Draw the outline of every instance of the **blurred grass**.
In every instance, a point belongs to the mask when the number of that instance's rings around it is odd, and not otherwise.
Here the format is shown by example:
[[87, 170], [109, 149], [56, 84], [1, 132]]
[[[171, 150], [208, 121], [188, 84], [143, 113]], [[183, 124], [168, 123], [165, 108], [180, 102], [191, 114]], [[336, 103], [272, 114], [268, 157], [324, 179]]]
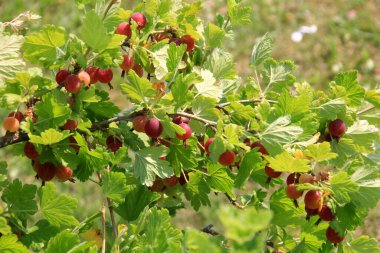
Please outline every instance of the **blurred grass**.
[[[273, 37], [274, 43], [273, 58], [294, 60], [297, 65], [295, 75], [299, 81], [307, 81], [319, 89], [327, 89], [329, 83], [338, 71], [355, 69], [359, 71], [360, 83], [367, 88], [379, 87], [380, 79], [380, 0], [326, 0], [322, 1], [304, 0], [285, 1], [275, 0], [245, 0], [245, 4], [254, 8], [252, 16], [253, 21], [251, 25], [234, 27], [235, 40], [224, 42], [229, 51], [233, 53], [240, 74], [247, 77], [251, 71], [248, 65], [251, 50], [256, 40], [269, 31]], [[22, 12], [30, 10], [37, 14], [41, 15], [42, 19], [32, 24], [30, 30], [38, 30], [42, 24], [52, 24], [65, 27], [68, 32], [76, 33], [83, 17], [83, 10], [78, 11], [73, 1], [57, 0], [16, 0], [10, 1], [0, 0], [0, 22], [9, 21]], [[61, 191], [76, 197], [80, 200], [79, 207], [76, 211], [76, 217], [81, 219], [99, 210], [101, 206], [100, 190], [93, 182], [79, 183], [70, 183], [58, 184]], [[181, 210], [173, 221], [182, 228], [189, 226], [200, 228], [217, 221], [215, 214], [215, 210], [226, 202], [221, 194], [212, 198], [213, 208], [202, 208], [198, 214], [190, 208]], [[21, 178], [25, 182], [31, 183], [35, 182], [32, 168], [28, 160], [13, 156], [8, 149], [1, 149], [0, 154], [0, 160], [8, 160], [11, 178]], [[203, 6], [202, 17], [212, 22], [216, 13], [224, 14], [226, 10], [226, 1], [216, 0], [207, 0]], [[371, 212], [364, 226], [358, 230], [358, 234], [364, 233], [375, 237], [380, 240], [379, 222], [380, 214], [376, 209]], [[304, 35], [303, 39], [300, 43], [293, 42], [290, 35], [304, 25], [308, 26], [316, 25], [318, 29], [316, 33]], [[122, 1], [122, 7], [131, 8], [140, 1]], [[113, 96], [121, 107], [125, 101], [113, 91]], [[1, 118], [5, 117], [5, 111], [0, 109]], [[1, 129], [0, 135], [4, 134]]]

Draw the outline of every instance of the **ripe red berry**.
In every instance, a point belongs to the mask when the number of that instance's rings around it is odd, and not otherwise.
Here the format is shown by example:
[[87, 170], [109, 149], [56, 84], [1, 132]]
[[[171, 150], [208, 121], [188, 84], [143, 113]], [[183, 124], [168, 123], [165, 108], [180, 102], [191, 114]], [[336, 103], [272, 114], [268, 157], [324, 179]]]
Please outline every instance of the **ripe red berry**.
[[75, 120], [68, 119], [64, 125], [62, 127], [63, 130], [75, 131], [77, 128], [78, 124], [79, 123]]
[[211, 144], [215, 139], [216, 138], [209, 138], [206, 142], [204, 146], [205, 148], [206, 153], [209, 155], [210, 154], [209, 147]]
[[62, 181], [66, 181], [70, 179], [72, 176], [73, 172], [71, 168], [67, 167], [61, 165], [56, 168], [56, 172], [55, 175], [58, 179]]
[[343, 135], [344, 134], [346, 130], [346, 126], [344, 122], [345, 121], [339, 120], [341, 119], [337, 119], [333, 121], [332, 121], [328, 124], [328, 128], [331, 135], [335, 137], [339, 137]]
[[3, 128], [7, 131], [12, 132], [14, 132], [18, 131], [20, 123], [19, 122], [17, 118], [13, 117], [7, 117], [3, 122]]
[[134, 68], [132, 68], [139, 77], [143, 77], [144, 74], [144, 70], [142, 66], [138, 64], [137, 64], [132, 67]]
[[330, 208], [325, 204], [324, 204], [321, 209], [319, 213], [320, 218], [325, 221], [332, 221], [334, 218], [335, 217], [332, 212]]
[[13, 117], [15, 118], [20, 122], [24, 120], [24, 115], [19, 111], [15, 111], [17, 112], [13, 112], [9, 113], [8, 117]]
[[156, 42], [157, 42], [161, 41], [165, 39], [169, 39], [170, 38], [169, 35], [168, 35], [165, 33], [158, 33], [154, 35], [153, 38]]
[[181, 41], [180, 38], [175, 38], [173, 37], [169, 39], [169, 45], [170, 43], [174, 43], [178, 46], [181, 45]]
[[299, 177], [299, 183], [302, 184], [308, 183], [313, 184], [314, 182], [314, 176], [310, 174], [304, 173], [305, 174], [301, 174]]
[[128, 71], [134, 67], [134, 58], [132, 56], [128, 55], [124, 55], [123, 57], [123, 61], [121, 65], [120, 66], [122, 70], [127, 71]]
[[130, 21], [133, 20], [137, 23], [138, 26], [137, 29], [140, 30], [144, 28], [147, 22], [146, 18], [142, 13], [136, 12], [131, 15]]
[[177, 134], [176, 133], [176, 137], [180, 140], [185, 140], [191, 137], [192, 133], [192, 129], [191, 128], [188, 124], [182, 123], [180, 123], [179, 126], [186, 131], [185, 132], [185, 133], [181, 135]]
[[99, 82], [104, 83], [110, 83], [113, 77], [113, 73], [111, 68], [107, 69], [98, 69], [96, 73], [97, 78]]
[[297, 199], [302, 196], [303, 192], [301, 191], [297, 191], [296, 186], [293, 184], [289, 184], [286, 189], [286, 193], [289, 198], [292, 199]]
[[280, 177], [281, 173], [282, 174], [281, 172], [277, 172], [270, 167], [268, 166], [265, 167], [265, 172], [268, 177], [271, 178], [276, 178]]
[[40, 179], [44, 181], [49, 181], [53, 179], [55, 175], [56, 171], [56, 166], [55, 168], [54, 164], [48, 162], [48, 163], [43, 164], [37, 163], [36, 162], [37, 166], [37, 174]]
[[326, 231], [326, 237], [331, 243], [336, 244], [337, 244], [344, 240], [344, 237], [342, 237], [333, 229], [329, 226]]
[[155, 138], [159, 137], [162, 133], [163, 131], [163, 127], [161, 123], [158, 119], [154, 118], [150, 118], [146, 123], [144, 129], [146, 134], [150, 137]]
[[69, 75], [65, 80], [65, 89], [69, 92], [74, 94], [78, 93], [81, 87], [82, 86], [81, 81], [77, 75]]
[[286, 181], [287, 183], [287, 185], [292, 184], [298, 183], [299, 177], [299, 173], [292, 173], [290, 174], [289, 174]]
[[228, 151], [226, 151], [220, 155], [219, 159], [218, 160], [219, 163], [225, 166], [229, 166], [234, 162], [235, 158], [235, 153], [232, 151], [226, 150]]
[[195, 41], [194, 38], [189, 35], [183, 35], [180, 39], [181, 43], [186, 44], [187, 46], [186, 51], [189, 52], [193, 50], [195, 45]]
[[121, 22], [123, 23], [120, 23], [117, 27], [115, 31], [116, 34], [124, 35], [128, 37], [130, 37], [132, 33], [130, 24], [126, 22]]
[[156, 179], [153, 184], [150, 188], [152, 192], [161, 192], [163, 190], [164, 186], [163, 181], [160, 179]]
[[69, 139], [70, 143], [69, 146], [75, 150], [77, 152], [79, 152], [80, 147], [77, 142], [76, 139], [72, 136], [70, 136]]
[[181, 185], [185, 185], [189, 180], [189, 176], [187, 171], [183, 172], [185, 173], [181, 173], [180, 178], [179, 176], [178, 180], [180, 184]]
[[322, 196], [320, 192], [315, 190], [309, 190], [306, 194], [304, 198], [305, 206], [310, 209], [317, 209], [320, 207], [322, 199]]
[[310, 209], [305, 206], [305, 210], [308, 216], [313, 216], [318, 215], [319, 211], [318, 207], [317, 209]]
[[188, 124], [190, 120], [188, 119], [190, 118], [179, 116], [175, 116], [172, 121], [174, 122], [172, 123], [178, 124], [178, 125], [182, 123]]
[[55, 77], [56, 82], [59, 84], [63, 84], [65, 80], [70, 74], [70, 72], [68, 70], [64, 69], [59, 71], [58, 71]]
[[24, 150], [25, 156], [32, 160], [37, 160], [39, 158], [39, 154], [36, 149], [34, 145], [32, 143], [28, 142], [26, 142], [24, 146]]
[[78, 75], [79, 80], [87, 87], [90, 85], [91, 79], [90, 75], [85, 71], [81, 71]]
[[172, 177], [162, 179], [163, 183], [166, 187], [174, 187], [178, 182], [178, 178], [174, 175], [175, 176], [170, 176]]
[[257, 141], [258, 142], [254, 142], [249, 146], [252, 148], [254, 148], [259, 147], [258, 152], [259, 152], [265, 155], [269, 155], [269, 153], [263, 145], [263, 144]]
[[107, 147], [114, 152], [115, 152], [121, 148], [122, 146], [122, 142], [118, 137], [114, 136], [108, 136], [106, 140]]
[[148, 119], [147, 118], [145, 115], [138, 115], [140, 116], [136, 116], [133, 120], [133, 122], [132, 120], [134, 130], [138, 132], [144, 132], [145, 130], [145, 126]]
[[90, 84], [93, 84], [97, 82], [98, 81], [97, 77], [97, 73], [98, 69], [99, 68], [90, 66], [88, 67], [87, 67], [85, 71], [89, 74], [90, 78]]

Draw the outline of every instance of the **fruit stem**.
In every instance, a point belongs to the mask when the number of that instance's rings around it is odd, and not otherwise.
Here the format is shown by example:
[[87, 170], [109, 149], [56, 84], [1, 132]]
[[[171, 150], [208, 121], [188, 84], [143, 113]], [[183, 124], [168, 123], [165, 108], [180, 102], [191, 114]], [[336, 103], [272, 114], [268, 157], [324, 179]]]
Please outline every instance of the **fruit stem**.
[[207, 119], [202, 118], [195, 115], [183, 112], [178, 112], [174, 114], [169, 114], [167, 115], [171, 117], [176, 116], [181, 116], [196, 120], [211, 126], [216, 126], [217, 124], [216, 122], [207, 120]]

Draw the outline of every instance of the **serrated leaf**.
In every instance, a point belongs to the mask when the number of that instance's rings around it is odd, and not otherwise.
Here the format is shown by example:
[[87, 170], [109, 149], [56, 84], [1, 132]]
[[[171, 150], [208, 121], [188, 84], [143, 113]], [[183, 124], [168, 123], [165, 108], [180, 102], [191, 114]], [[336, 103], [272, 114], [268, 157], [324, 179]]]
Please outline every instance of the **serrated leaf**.
[[216, 80], [213, 75], [209, 70], [197, 68], [193, 70], [201, 77], [203, 81], [195, 83], [194, 86], [196, 87], [197, 91], [197, 96], [201, 95], [205, 97], [216, 99], [218, 101], [222, 98], [223, 94], [223, 88], [220, 86], [216, 84]]
[[51, 239], [48, 244], [45, 252], [48, 253], [64, 253], [71, 252], [70, 250], [74, 248], [76, 244], [78, 244], [80, 241], [77, 235], [74, 234], [68, 230], [64, 230]]
[[8, 209], [16, 215], [19, 219], [26, 220], [30, 216], [35, 214], [38, 210], [36, 201], [35, 200], [35, 195], [37, 188], [35, 185], [28, 185], [30, 184], [22, 185], [21, 180], [16, 179], [3, 190], [2, 198], [8, 205]]
[[67, 36], [65, 31], [63, 28], [59, 28], [52, 25], [48, 25], [43, 27], [41, 32], [31, 34], [25, 37], [25, 40], [23, 46], [24, 54], [24, 58], [32, 63], [41, 62], [46, 68], [55, 61], [57, 57], [57, 49], [65, 44], [67, 40]]
[[204, 65], [205, 68], [212, 72], [214, 78], [219, 79], [234, 79], [236, 75], [235, 66], [232, 55], [229, 53], [222, 50], [223, 49], [215, 48], [212, 53]]
[[342, 91], [335, 91], [338, 97], [343, 96], [348, 105], [355, 106], [360, 106], [362, 101], [364, 98], [365, 92], [364, 88], [359, 85], [357, 78], [357, 71], [350, 71], [348, 72], [343, 72], [338, 74], [335, 79], [335, 83], [339, 86], [345, 87], [344, 88], [344, 92]]
[[271, 157], [267, 156], [266, 159], [269, 163], [269, 166], [274, 170], [280, 172], [306, 172], [310, 171], [309, 160], [303, 159], [298, 159], [296, 158], [292, 155], [285, 151], [280, 154], [275, 156], [276, 157]]
[[125, 201], [114, 209], [120, 216], [129, 221], [133, 221], [137, 219], [140, 214], [144, 209], [144, 208], [160, 198], [160, 195], [157, 193], [149, 191], [145, 186], [141, 185], [127, 185], [127, 191], [125, 197]]
[[335, 153], [330, 152], [331, 150], [330, 143], [328, 142], [323, 142], [321, 143], [313, 144], [307, 147], [307, 148], [304, 152], [305, 155], [313, 159], [314, 161], [319, 162], [331, 159], [336, 157], [338, 155]]
[[84, 19], [82, 28], [80, 33], [83, 40], [88, 46], [94, 50], [100, 51], [106, 48], [109, 43], [111, 39], [110, 36], [107, 35], [107, 31], [100, 16], [99, 16], [93, 11], [89, 11], [86, 15], [85, 19]]
[[232, 25], [233, 24], [240, 25], [246, 25], [251, 23], [252, 21], [251, 19], [252, 9], [251, 7], [245, 6], [235, 5], [237, 6], [230, 7], [228, 10], [228, 14], [231, 20]]
[[[167, 75], [169, 71], [167, 65], [167, 56], [169, 45], [166, 45], [162, 47], [153, 52], [150, 52], [150, 54], [155, 71], [154, 73], [156, 77], [156, 79], [161, 80], [163, 80], [166, 75]], [[175, 43], [170, 43], [173, 44]]]
[[343, 252], [346, 253], [376, 253], [380, 252], [380, 248], [378, 245], [378, 241], [365, 235], [363, 235], [353, 240], [348, 244], [343, 246]]
[[176, 44], [175, 43], [171, 43], [169, 46], [169, 48], [167, 50], [167, 59], [166, 64], [168, 71], [168, 72], [172, 72], [176, 71], [178, 67], [181, 62], [183, 56], [186, 50], [186, 45], [184, 44], [179, 45], [181, 46], [176, 46]]
[[345, 112], [346, 108], [346, 106], [344, 100], [340, 99], [332, 99], [334, 100], [330, 100], [324, 103], [319, 105], [316, 109], [317, 109], [321, 118], [328, 120], [333, 120], [337, 118], [337, 115], [342, 113]]
[[279, 226], [284, 227], [290, 225], [298, 225], [302, 224], [305, 220], [305, 213], [303, 209], [296, 207], [291, 199], [287, 197], [286, 192], [285, 194], [284, 188], [273, 193], [270, 198], [270, 207], [273, 214], [273, 218], [272, 223]]
[[4, 217], [0, 217], [0, 232], [2, 235], [6, 235], [11, 233], [11, 229], [9, 225], [8, 227], [7, 221]]
[[105, 172], [102, 177], [103, 179], [102, 187], [104, 195], [114, 201], [118, 203], [119, 203], [123, 202], [128, 189], [127, 190], [126, 179], [125, 174], [121, 172]]
[[236, 176], [234, 184], [235, 184], [235, 187], [239, 188], [243, 186], [251, 174], [253, 170], [259, 166], [260, 166], [261, 162], [261, 157], [259, 153], [255, 150], [251, 150], [245, 154], [240, 163], [239, 168], [238, 175]]
[[44, 218], [51, 224], [55, 226], [74, 226], [80, 223], [75, 219], [73, 215], [74, 209], [77, 209], [78, 202], [76, 199], [64, 194], [58, 195], [55, 185], [50, 182], [43, 187], [39, 189], [38, 193], [40, 200], [40, 210]]
[[128, 74], [128, 83], [124, 83], [120, 85], [122, 92], [127, 95], [128, 99], [132, 100], [131, 101], [139, 103], [144, 102], [146, 103], [146, 98], [152, 97], [156, 94], [155, 90], [152, 88], [152, 84], [145, 78], [141, 78], [133, 71], [129, 71]]
[[205, 180], [202, 173], [198, 172], [191, 172], [193, 173], [189, 173], [189, 181], [186, 185], [184, 190], [186, 198], [189, 200], [192, 206], [196, 211], [199, 210], [200, 206], [202, 205], [206, 205], [210, 206], [211, 204], [208, 195], [210, 193], [210, 189], [208, 184]]
[[171, 168], [169, 163], [165, 160], [161, 160], [160, 157], [165, 156], [166, 152], [166, 148], [161, 146], [162, 147], [153, 147], [145, 148], [140, 150], [135, 153], [135, 161], [133, 167], [135, 177], [144, 185], [148, 186], [152, 186], [156, 176], [161, 178], [165, 178], [169, 177], [173, 175], [173, 168]]
[[330, 179], [330, 185], [335, 197], [339, 202], [340, 204], [347, 203], [351, 200], [349, 195], [350, 193], [355, 192], [359, 190], [359, 186], [354, 182], [350, 179], [347, 173], [342, 171], [335, 175]]
[[44, 219], [40, 219], [37, 223], [33, 225], [33, 231], [25, 235], [21, 238], [22, 241], [25, 245], [30, 247], [31, 244], [38, 243], [47, 243], [51, 237], [55, 236], [56, 234], [60, 232], [59, 228], [54, 226], [49, 223]]
[[263, 78], [267, 85], [267, 87], [264, 92], [265, 93], [270, 91], [278, 93], [281, 93], [283, 89], [290, 85], [294, 83], [295, 77], [291, 74], [294, 69], [294, 63], [290, 61], [276, 61], [270, 58], [264, 62]]
[[226, 193], [231, 197], [235, 196], [232, 192], [233, 184], [233, 180], [229, 176], [226, 170], [226, 168], [218, 164], [209, 164], [207, 167], [207, 171], [208, 175], [207, 179], [206, 179], [211, 188], [221, 192]]
[[380, 107], [380, 91], [378, 90], [367, 90], [369, 91], [365, 91], [365, 98], [367, 101], [375, 106]]
[[172, 145], [168, 154], [166, 158], [171, 164], [174, 170], [176, 175], [179, 175], [181, 168], [188, 169], [195, 168], [198, 164], [196, 158], [196, 154], [190, 149], [186, 148], [181, 145]]
[[198, 96], [193, 100], [192, 104], [192, 108], [193, 114], [199, 117], [209, 120], [214, 120], [218, 119], [219, 115], [219, 111], [215, 108], [216, 104], [216, 100], [215, 99], [207, 98], [202, 96]]
[[0, 34], [0, 80], [6, 78], [13, 77], [15, 72], [20, 71], [24, 68], [25, 64], [20, 56], [20, 48], [24, 40], [23, 36], [13, 35], [4, 35]]
[[176, 108], [179, 108], [186, 103], [187, 99], [187, 92], [185, 92], [192, 83], [200, 81], [200, 80], [199, 76], [194, 73], [190, 73], [190, 74], [184, 76], [182, 72], [181, 74], [177, 75], [177, 76], [174, 82], [171, 87], [171, 91], [173, 96], [174, 101], [176, 104]]
[[18, 240], [16, 235], [12, 234], [10, 235], [4, 235], [0, 237], [0, 252], [9, 253], [29, 253], [29, 251], [24, 245], [16, 241]]
[[267, 33], [257, 41], [253, 48], [250, 60], [250, 64], [256, 66], [260, 65], [263, 62], [269, 57], [272, 51], [273, 47], [273, 42], [271, 36]]
[[42, 132], [40, 136], [34, 135], [30, 135], [30, 142], [37, 144], [48, 145], [54, 144], [60, 142], [65, 139], [69, 137], [71, 135], [69, 131], [66, 131], [60, 132], [54, 129], [51, 128]]
[[185, 232], [184, 233], [184, 239], [185, 249], [188, 252], [209, 253], [209, 252], [216, 253], [222, 253], [227, 252], [227, 249], [224, 249], [220, 247], [221, 243], [221, 239], [220, 239], [216, 237], [212, 237], [205, 233], [194, 229], [192, 228], [186, 228]]
[[220, 47], [223, 39], [225, 35], [225, 32], [219, 27], [211, 23], [208, 23], [207, 27], [206, 25], [205, 38], [207, 47], [212, 48]]
[[291, 124], [290, 116], [285, 116], [279, 118], [268, 126], [262, 134], [262, 140], [264, 145], [268, 150], [270, 154], [275, 154], [281, 152], [281, 145], [288, 144], [294, 142], [303, 131], [301, 127], [292, 125]]

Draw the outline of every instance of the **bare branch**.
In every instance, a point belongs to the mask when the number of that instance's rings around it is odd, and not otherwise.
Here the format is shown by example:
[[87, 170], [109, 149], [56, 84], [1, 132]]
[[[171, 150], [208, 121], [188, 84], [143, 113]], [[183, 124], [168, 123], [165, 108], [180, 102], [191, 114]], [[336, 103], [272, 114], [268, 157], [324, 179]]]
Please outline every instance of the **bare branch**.
[[237, 200], [232, 199], [226, 192], [225, 195], [232, 205], [233, 205], [240, 209], [244, 209], [245, 207], [241, 205], [237, 202]]

